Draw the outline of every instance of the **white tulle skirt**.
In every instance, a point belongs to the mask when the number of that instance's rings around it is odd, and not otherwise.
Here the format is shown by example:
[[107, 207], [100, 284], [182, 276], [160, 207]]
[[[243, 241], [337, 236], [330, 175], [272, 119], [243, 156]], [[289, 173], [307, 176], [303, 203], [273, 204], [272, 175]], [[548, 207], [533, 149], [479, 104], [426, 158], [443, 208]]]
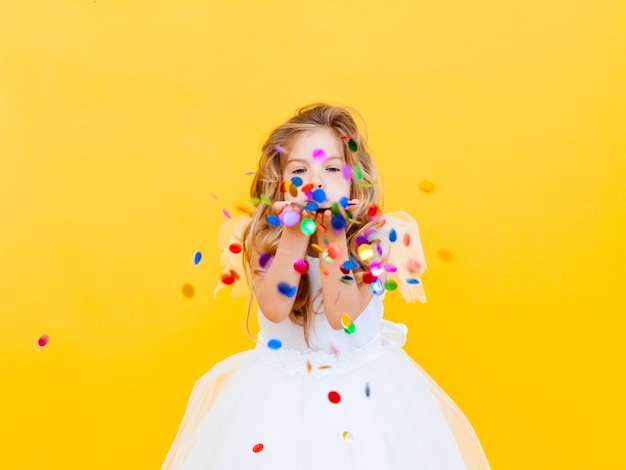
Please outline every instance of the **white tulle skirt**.
[[161, 469], [200, 469], [223, 470], [254, 469], [281, 470], [418, 469], [422, 470], [489, 469], [488, 463], [478, 439], [464, 415], [442, 390], [403, 350], [380, 337], [363, 348], [338, 355], [317, 352], [307, 355], [296, 351], [268, 349], [261, 340], [256, 349], [236, 354], [218, 364], [198, 380], [192, 392], [183, 421]]

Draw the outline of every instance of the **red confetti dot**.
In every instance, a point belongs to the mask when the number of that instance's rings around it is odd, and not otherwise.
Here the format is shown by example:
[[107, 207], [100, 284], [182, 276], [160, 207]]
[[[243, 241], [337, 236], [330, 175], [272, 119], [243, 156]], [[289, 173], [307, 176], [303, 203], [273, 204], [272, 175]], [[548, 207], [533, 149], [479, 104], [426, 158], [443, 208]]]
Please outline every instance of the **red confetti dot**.
[[365, 284], [370, 284], [376, 281], [378, 279], [370, 272], [365, 272], [362, 279]]
[[411, 237], [410, 237], [409, 233], [405, 233], [403, 237], [403, 244], [408, 247], [409, 246], [411, 241]]
[[264, 448], [264, 445], [262, 443], [258, 443], [252, 448], [253, 452], [257, 453], [261, 452]]
[[49, 336], [47, 335], [42, 335], [38, 340], [38, 345], [42, 347], [47, 345], [49, 341]]
[[224, 284], [228, 285], [232, 285], [235, 281], [235, 277], [231, 274], [224, 274], [223, 276], [222, 274], [221, 280]]
[[234, 243], [229, 246], [229, 249], [231, 252], [236, 254], [241, 252], [242, 251], [242, 247], [241, 245], [237, 243]]
[[340, 402], [341, 401], [341, 397], [339, 393], [335, 391], [331, 391], [328, 395], [328, 398], [331, 403], [336, 404]]
[[371, 205], [368, 209], [368, 215], [370, 219], [370, 220], [375, 221], [380, 217], [381, 213], [380, 209], [375, 205]]
[[410, 273], [414, 274], [419, 273], [421, 268], [421, 264], [417, 259], [413, 258], [409, 258], [407, 261], [407, 268]]

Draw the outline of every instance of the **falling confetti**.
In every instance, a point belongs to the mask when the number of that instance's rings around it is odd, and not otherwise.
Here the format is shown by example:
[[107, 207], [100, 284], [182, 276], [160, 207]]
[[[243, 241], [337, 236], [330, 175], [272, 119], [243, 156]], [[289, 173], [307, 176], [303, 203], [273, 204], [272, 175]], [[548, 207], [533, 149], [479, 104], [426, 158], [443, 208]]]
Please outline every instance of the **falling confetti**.
[[391, 242], [395, 242], [397, 239], [397, 234], [395, 230], [396, 229], [391, 229], [389, 233], [389, 241]]
[[260, 255], [259, 260], [259, 265], [263, 268], [267, 268], [269, 264], [273, 258], [273, 256], [269, 253], [264, 253]]
[[194, 265], [198, 265], [200, 262], [202, 258], [202, 256], [201, 252], [196, 252], [194, 255], [194, 261], [193, 259]]
[[275, 151], [280, 154], [285, 154], [286, 152], [286, 150], [282, 147], [278, 145], [277, 145], [275, 146], [274, 147]]
[[260, 198], [261, 202], [262, 202], [267, 205], [270, 206], [272, 205], [271, 199], [266, 195], [265, 194], [261, 194]]
[[344, 217], [339, 213], [337, 213], [332, 215], [331, 222], [331, 226], [332, 226], [334, 230], [339, 231], [345, 227], [346, 225], [346, 221]]
[[270, 225], [275, 226], [280, 226], [281, 221], [280, 221], [279, 217], [272, 215], [271, 215], [267, 217], [267, 221]]
[[408, 232], [404, 234], [403, 238], [403, 242], [404, 246], [408, 247], [409, 246], [411, 242], [411, 238], [409, 233]]
[[[236, 279], [231, 270], [231, 273], [226, 273], [221, 276], [221, 280], [223, 284], [228, 285], [233, 285]], [[192, 294], [193, 296], [193, 291]]]
[[351, 270], [355, 269], [359, 266], [358, 264], [355, 260], [352, 259], [345, 261], [341, 267], [347, 271], [346, 274]]
[[327, 249], [328, 255], [331, 259], [336, 260], [340, 258], [343, 254], [343, 250], [341, 244], [332, 242], [328, 244], [328, 248]]
[[419, 184], [419, 188], [422, 192], [426, 193], [430, 193], [435, 192], [437, 188], [435, 184], [429, 181], [421, 181]]
[[385, 289], [389, 291], [393, 291], [397, 289], [397, 282], [391, 279], [388, 279], [385, 283], [384, 285]]
[[237, 254], [241, 252], [242, 250], [242, 245], [238, 243], [233, 243], [229, 245], [229, 249], [232, 253]]
[[328, 398], [330, 402], [334, 404], [338, 404], [341, 400], [341, 397], [339, 393], [335, 391], [332, 391], [328, 393]]
[[185, 297], [189, 298], [193, 297], [194, 293], [194, 289], [192, 285], [188, 284], [184, 284], [182, 288], [182, 292]]
[[349, 442], [353, 442], [353, 438], [352, 434], [347, 431], [344, 431], [342, 435], [344, 441]]
[[368, 383], [366, 383], [365, 388], [365, 393], [366, 397], [370, 397], [370, 387]]
[[353, 152], [357, 152], [358, 148], [358, 146], [357, 142], [352, 139], [348, 142], [348, 145], [349, 149]]
[[317, 148], [315, 150], [314, 148], [312, 155], [313, 159], [317, 161], [322, 162], [326, 160], [327, 156], [326, 152], [323, 149]]
[[307, 273], [309, 269], [309, 265], [307, 261], [304, 259], [296, 259], [293, 264], [294, 270], [299, 273], [303, 274]]
[[278, 339], [270, 339], [267, 344], [268, 348], [275, 350], [277, 350], [281, 348], [282, 346], [282, 342]]
[[359, 182], [363, 180], [363, 171], [361, 167], [359, 166], [355, 166], [353, 170]]
[[282, 294], [289, 298], [291, 298], [295, 296], [297, 291], [297, 287], [296, 286], [292, 286], [287, 283], [283, 282], [282, 282], [278, 284], [278, 291]]
[[347, 181], [350, 181], [352, 173], [352, 171], [351, 167], [347, 164], [342, 168], [342, 174], [343, 178]]
[[352, 323], [352, 321], [349, 315], [345, 313], [344, 313], [341, 318], [341, 324], [344, 329], [348, 328]]
[[38, 340], [38, 345], [41, 347], [43, 347], [47, 345], [49, 341], [49, 336], [47, 335], [42, 335]]
[[372, 258], [374, 253], [370, 245], [366, 243], [358, 246], [357, 251], [358, 255], [361, 260], [366, 261]]
[[421, 268], [421, 264], [417, 259], [413, 258], [409, 258], [407, 261], [407, 267], [408, 271], [412, 274], [416, 274], [420, 272]]
[[384, 269], [382, 265], [378, 262], [374, 262], [370, 264], [370, 272], [371, 272], [373, 276], [377, 277], [381, 276], [384, 272]]
[[224, 216], [228, 219], [231, 219], [231, 215], [229, 213], [226, 209], [222, 209], [222, 212]]
[[327, 198], [324, 190], [320, 188], [317, 188], [312, 192], [313, 198], [316, 202], [320, 203], [325, 202]]
[[438, 257], [443, 261], [447, 262], [451, 262], [453, 258], [453, 254], [449, 251], [444, 249], [441, 249], [437, 251], [437, 253]]
[[373, 294], [378, 295], [382, 295], [385, 291], [384, 285], [380, 279], [376, 279], [374, 282], [370, 283], [370, 289]]
[[302, 186], [303, 182], [303, 181], [301, 178], [296, 176], [291, 178], [291, 182], [294, 186], [298, 187]]
[[314, 220], [312, 219], [304, 219], [301, 223], [300, 227], [303, 234], [308, 235], [312, 235], [316, 232], [317, 228], [317, 226]]
[[261, 443], [257, 443], [259, 444], [254, 445], [252, 449], [254, 453], [258, 453], [262, 451], [264, 449], [264, 445]]
[[406, 282], [409, 284], [415, 285], [420, 283], [421, 282], [417, 279], [413, 278], [408, 278]]
[[296, 225], [300, 222], [300, 213], [295, 210], [286, 210], [281, 213], [281, 219], [283, 224], [288, 227], [292, 227]]

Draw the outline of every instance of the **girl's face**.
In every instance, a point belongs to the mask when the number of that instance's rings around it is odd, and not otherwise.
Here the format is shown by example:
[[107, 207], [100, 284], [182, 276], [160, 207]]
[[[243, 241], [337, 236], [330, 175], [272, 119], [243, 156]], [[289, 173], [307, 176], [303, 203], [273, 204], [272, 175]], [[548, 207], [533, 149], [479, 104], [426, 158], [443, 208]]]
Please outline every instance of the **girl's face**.
[[[301, 133], [292, 144], [290, 150], [284, 157], [282, 180], [288, 181], [297, 176], [302, 179], [303, 185], [312, 184], [315, 189], [323, 189], [326, 194], [326, 201], [319, 203], [320, 208], [328, 208], [333, 203], [338, 202], [343, 197], [350, 199], [351, 182], [344, 178], [342, 170], [346, 164], [341, 141], [330, 128], [319, 128]], [[298, 203], [305, 204], [308, 200], [305, 194], [301, 191], [301, 186], [296, 197], [292, 196], [288, 191], [284, 193], [285, 200]]]

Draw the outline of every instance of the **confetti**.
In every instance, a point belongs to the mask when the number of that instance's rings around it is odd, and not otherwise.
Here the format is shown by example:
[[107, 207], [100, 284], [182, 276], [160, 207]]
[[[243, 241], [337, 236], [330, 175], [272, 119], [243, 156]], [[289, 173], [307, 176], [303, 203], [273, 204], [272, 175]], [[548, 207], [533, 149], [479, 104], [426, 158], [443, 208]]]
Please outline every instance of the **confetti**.
[[316, 232], [317, 228], [317, 226], [314, 220], [310, 219], [304, 219], [301, 223], [300, 228], [303, 234], [308, 235], [312, 235]]
[[267, 344], [268, 348], [275, 350], [277, 350], [281, 348], [282, 346], [282, 342], [278, 339], [270, 339]]
[[324, 250], [322, 253], [322, 259], [328, 263], [333, 263], [333, 260], [329, 255], [327, 250]]
[[298, 187], [302, 186], [303, 182], [303, 180], [299, 177], [296, 176], [291, 178], [291, 182], [294, 186]]
[[345, 261], [342, 266], [343, 268], [344, 269], [349, 272], [351, 270], [355, 269], [359, 266], [357, 262], [355, 260], [351, 259], [346, 261]]
[[242, 250], [242, 245], [238, 243], [233, 243], [229, 245], [229, 249], [232, 253], [237, 254], [241, 252]]
[[370, 397], [370, 387], [368, 383], [366, 383], [365, 388], [365, 393], [366, 397]]
[[264, 445], [261, 443], [257, 443], [259, 444], [254, 445], [252, 449], [254, 453], [258, 453], [262, 451], [264, 449]]
[[313, 159], [317, 161], [322, 162], [326, 160], [327, 156], [326, 152], [323, 149], [317, 148], [313, 150], [312, 155]]
[[194, 289], [192, 285], [188, 284], [184, 284], [182, 288], [182, 292], [185, 297], [189, 298], [193, 297], [194, 293]]
[[326, 194], [324, 190], [320, 188], [316, 188], [312, 193], [313, 198], [316, 202], [321, 203], [326, 201]]
[[267, 217], [267, 221], [270, 225], [275, 226], [280, 226], [280, 224], [281, 222], [279, 217], [272, 215], [271, 215]]
[[344, 431], [342, 435], [344, 441], [349, 442], [353, 442], [353, 436], [348, 431]]
[[356, 330], [356, 327], [354, 323], [352, 323], [349, 327], [344, 329], [344, 331], [348, 334], [354, 334]]
[[397, 239], [397, 234], [395, 229], [391, 229], [389, 233], [389, 241], [391, 242], [395, 242]]
[[411, 242], [411, 238], [409, 233], [408, 232], [404, 234], [403, 238], [403, 242], [404, 246], [408, 247], [409, 246]]
[[406, 265], [409, 272], [413, 274], [419, 273], [421, 269], [421, 264], [417, 259], [413, 258], [409, 258], [407, 261], [407, 265]]
[[277, 153], [281, 154], [285, 154], [286, 152], [286, 150], [282, 147], [278, 145], [275, 145], [274, 148]]
[[41, 347], [43, 347], [47, 345], [49, 341], [49, 336], [47, 335], [42, 335], [38, 340], [38, 345]]
[[370, 264], [370, 271], [373, 276], [377, 277], [381, 276], [384, 272], [384, 268], [382, 266], [379, 262], [374, 262]]
[[335, 243], [329, 243], [327, 250], [329, 257], [333, 259], [334, 260], [336, 260], [341, 257], [343, 253], [343, 248], [342, 250], [341, 244]]
[[202, 258], [202, 256], [201, 252], [196, 252], [194, 255], [194, 261], [193, 259], [194, 265], [198, 265], [200, 262]]
[[353, 322], [348, 314], [344, 313], [341, 318], [341, 324], [344, 329], [348, 328]]
[[222, 209], [222, 212], [224, 216], [228, 219], [231, 219], [231, 215], [229, 213], [226, 209]]
[[347, 164], [342, 168], [342, 174], [343, 178], [347, 181], [350, 181], [351, 179], [352, 171], [351, 167]]
[[273, 256], [269, 253], [264, 253], [260, 255], [259, 260], [259, 264], [262, 268], [266, 268], [269, 264], [273, 258]]
[[348, 145], [349, 149], [353, 152], [357, 152], [358, 148], [358, 146], [357, 142], [352, 139], [348, 142]]
[[297, 291], [297, 287], [284, 282], [282, 282], [278, 284], [278, 291], [282, 294], [289, 298], [291, 298], [295, 296]]
[[341, 397], [339, 393], [335, 391], [332, 391], [328, 393], [328, 398], [330, 402], [334, 404], [338, 404], [341, 400]]
[[370, 289], [373, 294], [378, 295], [382, 295], [385, 291], [384, 285], [380, 279], [376, 279], [374, 282], [370, 283]]
[[451, 262], [453, 258], [453, 254], [449, 251], [444, 249], [441, 249], [437, 251], [437, 253], [438, 257], [443, 261], [447, 262]]
[[338, 214], [333, 214], [331, 220], [331, 225], [336, 231], [340, 231], [342, 229], [346, 226], [346, 221], [344, 217], [341, 214], [337, 213]]
[[363, 171], [361, 167], [359, 166], [355, 166], [353, 170], [358, 181], [361, 181], [363, 178]]
[[384, 268], [386, 272], [393, 273], [397, 272], [397, 268], [395, 265], [391, 264], [387, 263], [389, 264], [385, 264]]
[[371, 274], [372, 273], [368, 271], [363, 273], [362, 281], [367, 284], [370, 284], [376, 281], [377, 279], [376, 277]]
[[437, 188], [435, 184], [429, 181], [421, 181], [419, 184], [419, 188], [422, 192], [426, 193], [430, 193], [435, 192]]
[[304, 259], [296, 259], [293, 264], [294, 270], [299, 273], [303, 274], [307, 273], [309, 269], [309, 265], [307, 261]]
[[315, 212], [319, 209], [319, 205], [316, 203], [312, 201], [308, 201], [310, 202], [307, 202], [304, 208], [306, 210], [311, 212]]
[[310, 373], [312, 369], [312, 367], [311, 363], [307, 360], [306, 362], [307, 372]]
[[389, 279], [385, 282], [384, 287], [385, 289], [389, 291], [393, 291], [397, 289], [397, 282], [391, 279]]
[[358, 255], [361, 260], [366, 261], [372, 258], [374, 253], [370, 245], [366, 243], [358, 246], [357, 251]]
[[320, 253], [324, 252], [323, 251], [323, 250], [319, 245], [315, 243], [311, 243], [311, 247]]
[[417, 279], [413, 278], [408, 278], [406, 282], [409, 284], [415, 285], [420, 283], [421, 282]]
[[273, 205], [272, 204], [272, 202], [268, 196], [264, 194], [261, 194], [260, 196], [260, 200], [265, 204], [269, 206]]
[[300, 212], [293, 210], [286, 210], [281, 213], [281, 219], [283, 224], [288, 227], [292, 227], [296, 225], [300, 222]]
[[369, 242], [369, 240], [367, 236], [365, 235], [358, 235], [355, 241], [355, 243], [357, 247], [363, 244], [368, 244]]
[[235, 280], [236, 280], [234, 275], [232, 273], [227, 273], [222, 275], [221, 279], [222, 283], [226, 285], [230, 285], [234, 284]]

